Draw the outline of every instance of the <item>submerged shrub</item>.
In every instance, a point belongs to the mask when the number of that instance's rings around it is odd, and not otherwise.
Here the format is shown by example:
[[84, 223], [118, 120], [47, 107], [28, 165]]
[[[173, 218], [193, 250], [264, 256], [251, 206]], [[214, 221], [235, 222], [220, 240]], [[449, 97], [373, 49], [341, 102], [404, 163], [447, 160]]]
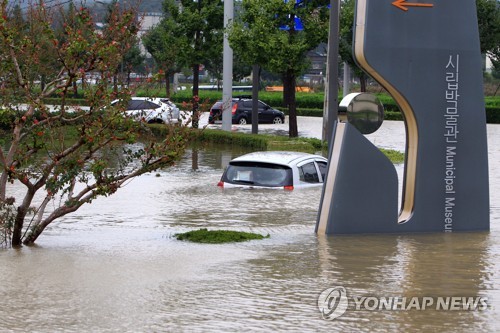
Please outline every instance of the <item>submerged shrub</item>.
[[174, 235], [179, 240], [185, 240], [193, 242], [202, 243], [210, 243], [215, 244], [219, 243], [236, 242], [241, 242], [251, 240], [269, 238], [271, 235], [264, 236], [260, 234], [246, 232], [225, 230], [207, 230], [206, 228], [202, 228], [202, 229], [191, 231], [184, 233]]

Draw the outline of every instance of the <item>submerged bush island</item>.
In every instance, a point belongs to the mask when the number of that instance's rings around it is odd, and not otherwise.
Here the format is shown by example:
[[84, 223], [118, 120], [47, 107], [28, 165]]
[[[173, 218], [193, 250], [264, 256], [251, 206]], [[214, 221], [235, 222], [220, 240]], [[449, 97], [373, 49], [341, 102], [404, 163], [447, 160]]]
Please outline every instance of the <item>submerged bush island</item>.
[[184, 233], [174, 235], [179, 240], [183, 240], [200, 243], [210, 243], [215, 244], [233, 242], [240, 242], [259, 239], [269, 238], [271, 235], [264, 236], [260, 234], [246, 232], [225, 230], [207, 230], [206, 228], [202, 228], [202, 229], [191, 231]]

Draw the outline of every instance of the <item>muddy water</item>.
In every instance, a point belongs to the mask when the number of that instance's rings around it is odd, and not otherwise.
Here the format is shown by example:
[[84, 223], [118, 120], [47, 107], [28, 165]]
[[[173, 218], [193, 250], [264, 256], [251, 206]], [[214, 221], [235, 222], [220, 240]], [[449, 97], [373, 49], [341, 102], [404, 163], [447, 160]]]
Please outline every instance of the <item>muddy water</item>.
[[[246, 151], [232, 148], [208, 148], [197, 153], [188, 152], [184, 160], [173, 168], [134, 180], [114, 196], [100, 200], [51, 226], [34, 247], [0, 251], [0, 332], [113, 332], [298, 331], [430, 332], [499, 331], [500, 299], [500, 177], [497, 171], [500, 167], [500, 125], [488, 126], [490, 161], [491, 199], [491, 233], [379, 236], [316, 237], [313, 232], [321, 190], [316, 188], [290, 192], [278, 191], [220, 190], [216, 185], [225, 163]], [[322, 320], [316, 301], [322, 290], [342, 285], [350, 297], [425, 297], [478, 296], [487, 298], [489, 308], [483, 311], [447, 311], [434, 309], [402, 311], [380, 310], [374, 311], [349, 309], [343, 316], [332, 321]], [[269, 239], [238, 244], [204, 245], [176, 241], [173, 234], [201, 227], [252, 231], [272, 235]], [[381, 130], [369, 137], [379, 146], [400, 149], [404, 146], [402, 123], [386, 122]], [[302, 132], [316, 137], [315, 126], [304, 124]]]

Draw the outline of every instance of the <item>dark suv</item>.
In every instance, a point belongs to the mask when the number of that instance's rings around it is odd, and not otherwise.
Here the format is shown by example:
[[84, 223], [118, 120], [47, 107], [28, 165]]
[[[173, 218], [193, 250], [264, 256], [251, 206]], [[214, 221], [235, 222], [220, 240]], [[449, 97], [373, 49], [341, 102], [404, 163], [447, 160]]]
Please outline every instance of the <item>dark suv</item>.
[[[252, 122], [252, 99], [246, 97], [232, 98], [232, 123], [244, 125]], [[259, 123], [269, 123], [280, 124], [284, 123], [285, 117], [284, 113], [269, 106], [259, 100], [258, 103]], [[209, 120], [209, 124], [214, 124], [222, 120], [222, 101], [219, 101], [214, 104], [210, 110]]]

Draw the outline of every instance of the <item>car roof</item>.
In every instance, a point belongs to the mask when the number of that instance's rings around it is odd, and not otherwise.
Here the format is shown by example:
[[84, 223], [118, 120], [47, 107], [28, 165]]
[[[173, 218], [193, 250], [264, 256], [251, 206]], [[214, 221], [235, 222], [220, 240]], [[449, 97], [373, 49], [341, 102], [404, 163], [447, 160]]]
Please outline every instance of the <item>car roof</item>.
[[149, 97], [131, 97], [131, 100], [135, 100], [152, 101], [160, 101], [168, 98]]
[[[236, 97], [232, 97], [232, 102], [245, 101], [253, 100], [251, 96], [234, 96]], [[220, 104], [224, 101], [222, 100], [218, 100], [214, 103], [216, 104]], [[260, 100], [257, 100], [262, 103], [264, 103]]]
[[310, 154], [301, 152], [281, 151], [263, 151], [261, 152], [254, 152], [247, 154], [235, 158], [230, 162], [258, 162], [278, 164], [283, 165], [287, 165], [299, 163], [303, 160], [311, 158], [320, 159], [327, 161], [327, 159], [319, 155]]
[[[165, 101], [171, 101], [167, 98], [153, 97], [136, 97], [132, 96], [134, 97], [130, 97], [130, 101], [148, 101], [156, 103], [165, 103]], [[123, 100], [119, 99], [116, 99], [112, 101], [111, 104], [114, 104]]]

